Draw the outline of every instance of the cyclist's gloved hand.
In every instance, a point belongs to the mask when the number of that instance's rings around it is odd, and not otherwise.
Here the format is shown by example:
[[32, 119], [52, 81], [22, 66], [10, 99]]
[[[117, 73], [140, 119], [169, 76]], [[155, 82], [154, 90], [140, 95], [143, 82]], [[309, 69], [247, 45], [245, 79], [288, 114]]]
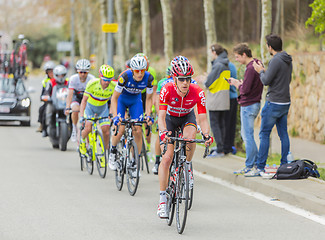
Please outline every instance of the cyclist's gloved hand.
[[146, 116], [146, 120], [151, 122], [152, 125], [154, 123], [154, 119], [150, 116]]
[[206, 146], [210, 146], [213, 142], [213, 137], [212, 137], [208, 134], [204, 134], [203, 137], [206, 142], [205, 143]]
[[86, 119], [85, 118], [81, 116], [79, 119], [79, 123], [84, 123], [82, 122]]
[[163, 142], [167, 141], [165, 139], [168, 134], [168, 130], [163, 130], [165, 131], [159, 131], [159, 136], [161, 141]]
[[113, 119], [113, 123], [116, 127], [118, 125], [119, 121], [119, 116], [115, 116]]

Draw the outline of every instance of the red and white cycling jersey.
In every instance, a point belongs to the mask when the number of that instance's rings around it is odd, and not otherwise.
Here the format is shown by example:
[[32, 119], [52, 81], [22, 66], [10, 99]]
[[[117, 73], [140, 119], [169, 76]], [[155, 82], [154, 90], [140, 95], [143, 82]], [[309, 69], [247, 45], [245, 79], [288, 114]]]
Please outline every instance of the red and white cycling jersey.
[[196, 84], [190, 84], [189, 91], [185, 97], [181, 97], [177, 92], [177, 88], [174, 82], [170, 82], [164, 86], [161, 90], [160, 95], [160, 103], [159, 110], [167, 110], [167, 114], [177, 117], [181, 117], [186, 115], [192, 111], [197, 103], [198, 114], [206, 113], [206, 100], [204, 91]]

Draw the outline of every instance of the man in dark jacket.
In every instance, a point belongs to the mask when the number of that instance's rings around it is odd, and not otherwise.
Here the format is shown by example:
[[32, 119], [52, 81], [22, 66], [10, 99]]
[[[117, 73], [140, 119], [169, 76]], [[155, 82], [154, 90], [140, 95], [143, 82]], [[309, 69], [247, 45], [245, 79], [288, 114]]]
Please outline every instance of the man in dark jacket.
[[209, 157], [220, 157], [224, 156], [225, 151], [224, 146], [226, 130], [226, 125], [225, 121], [226, 117], [226, 113], [230, 108], [230, 101], [229, 92], [230, 84], [224, 79], [228, 79], [230, 77], [230, 73], [228, 55], [224, 48], [218, 44], [211, 45], [212, 54], [214, 58], [212, 62], [212, 69], [204, 83], [205, 86], [208, 90], [206, 95], [207, 99], [206, 105], [208, 110], [209, 110], [210, 124], [216, 143], [217, 147], [217, 151], [210, 154]]
[[257, 162], [257, 172], [256, 176], [263, 175], [269, 149], [269, 139], [272, 128], [276, 125], [278, 134], [281, 141], [281, 165], [287, 163], [287, 157], [290, 147], [290, 143], [287, 128], [287, 117], [290, 106], [290, 90], [289, 85], [291, 81], [292, 69], [292, 57], [282, 50], [282, 41], [279, 36], [270, 34], [266, 36], [268, 51], [274, 57], [270, 60], [267, 71], [265, 70], [261, 63], [254, 62], [253, 65], [254, 69], [260, 74], [260, 78], [263, 84], [264, 85], [269, 86], [266, 96], [266, 101], [261, 113], [261, 124], [259, 136], [260, 138], [260, 147], [256, 162]]

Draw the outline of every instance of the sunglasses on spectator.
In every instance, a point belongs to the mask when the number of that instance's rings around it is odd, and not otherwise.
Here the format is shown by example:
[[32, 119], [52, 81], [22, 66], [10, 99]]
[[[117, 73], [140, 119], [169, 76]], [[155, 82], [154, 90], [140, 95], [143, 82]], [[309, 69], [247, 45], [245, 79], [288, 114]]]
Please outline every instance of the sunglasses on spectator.
[[145, 71], [145, 69], [139, 70], [135, 70], [137, 69], [133, 70], [135, 73], [144, 73]]
[[78, 73], [84, 74], [88, 73], [88, 71], [79, 71]]
[[185, 82], [191, 82], [191, 77], [176, 77], [178, 81], [179, 80], [181, 82], [187, 81]]
[[113, 79], [111, 78], [101, 77], [102, 80], [106, 82], [109, 82]]

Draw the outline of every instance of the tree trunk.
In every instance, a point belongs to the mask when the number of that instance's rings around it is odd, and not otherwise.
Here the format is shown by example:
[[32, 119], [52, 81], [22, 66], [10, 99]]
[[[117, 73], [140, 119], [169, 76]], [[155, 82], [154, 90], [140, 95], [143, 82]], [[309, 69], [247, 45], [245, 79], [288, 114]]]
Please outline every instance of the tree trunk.
[[257, 43], [260, 39], [261, 22], [261, 17], [260, 2], [262, 0], [256, 0], [256, 38], [255, 38]]
[[207, 42], [207, 71], [210, 72], [211, 70], [211, 65], [210, 63], [212, 55], [211, 56], [211, 51], [210, 47], [212, 44], [217, 42], [217, 37], [215, 25], [214, 1], [212, 0], [204, 0], [204, 4], [205, 22], [205, 26]]
[[244, 5], [244, 0], [240, 0], [240, 21], [239, 36], [240, 42], [243, 42], [244, 40], [244, 19], [245, 21], [244, 14], [245, 10]]
[[272, 4], [271, 0], [261, 0], [262, 13], [262, 17], [261, 36], [260, 42], [261, 56], [262, 61], [265, 67], [266, 66], [267, 66], [270, 56], [268, 53], [267, 49], [265, 36], [271, 33], [272, 13]]
[[273, 28], [273, 31], [272, 32], [276, 34], [280, 34], [280, 22], [281, 6], [281, 1], [283, 0], [277, 0], [276, 5], [276, 11], [275, 20]]
[[124, 64], [126, 60], [127, 57], [126, 56], [124, 42], [125, 44], [124, 34], [125, 30], [124, 25], [124, 16], [123, 5], [121, 0], [115, 0], [115, 9], [117, 18], [117, 22], [119, 27], [117, 35], [117, 49], [119, 61], [119, 65], [121, 69], [124, 69]]
[[127, 58], [129, 58], [130, 46], [130, 42], [131, 28], [133, 15], [134, 1], [135, 0], [128, 0], [128, 11], [126, 24], [125, 37], [125, 53]]
[[280, 10], [281, 8], [281, 14], [280, 14], [281, 16], [280, 19], [281, 17], [280, 21], [281, 25], [280, 23], [280, 33], [282, 40], [284, 36], [284, 0], [281, 0], [281, 5]]
[[170, 0], [160, 0], [162, 9], [163, 18], [164, 38], [164, 51], [166, 62], [166, 67], [168, 67], [173, 56], [173, 34], [172, 21], [172, 17], [171, 13], [172, 13], [170, 4]]
[[[232, 5], [232, 0], [228, 0], [227, 3], [227, 29], [231, 29], [231, 20], [232, 14], [233, 12], [231, 7]], [[231, 31], [227, 31], [227, 41], [229, 42], [233, 39], [231, 38], [232, 36]]]
[[[104, 63], [107, 63], [108, 58], [106, 44], [106, 33], [102, 32], [101, 27], [100, 30], [101, 32], [98, 39], [98, 46], [100, 46], [101, 47], [97, 47], [97, 59], [98, 59], [97, 63], [97, 67], [98, 67]], [[99, 12], [101, 21], [101, 25], [107, 22], [107, 19], [105, 10], [107, 9], [106, 4], [106, 0], [100, 0], [99, 7]]]
[[150, 29], [150, 25], [149, 6], [149, 0], [140, 0], [141, 6], [141, 12], [142, 30], [142, 49], [144, 54], [150, 59], [151, 52], [151, 48]]

